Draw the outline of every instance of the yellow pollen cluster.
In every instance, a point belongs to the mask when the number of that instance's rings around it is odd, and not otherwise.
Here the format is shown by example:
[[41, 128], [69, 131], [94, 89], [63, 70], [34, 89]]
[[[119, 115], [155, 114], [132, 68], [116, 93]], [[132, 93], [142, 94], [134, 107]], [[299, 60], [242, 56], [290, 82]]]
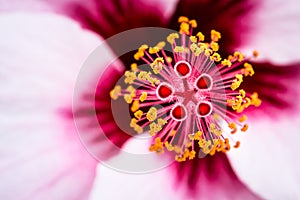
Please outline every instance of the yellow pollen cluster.
[[137, 53], [135, 53], [134, 58], [134, 59], [139, 60], [140, 58], [144, 56], [145, 51], [148, 47], [149, 46], [145, 44], [143, 45], [139, 48]]
[[231, 87], [232, 90], [236, 90], [241, 84], [243, 81], [243, 76], [241, 74], [237, 74], [235, 75], [236, 79], [233, 80]]
[[131, 127], [139, 134], [141, 134], [143, 132], [143, 128], [137, 124], [137, 120], [134, 118], [132, 118], [130, 123], [130, 127]]
[[215, 42], [217, 42], [221, 37], [221, 36], [220, 32], [213, 30], [211, 30], [211, 40]]
[[147, 92], [142, 92], [142, 93], [139, 99], [142, 103], [143, 102], [147, 99], [147, 94], [148, 96]]
[[151, 107], [147, 113], [146, 116], [147, 119], [152, 122], [153, 121], [157, 118], [157, 109], [155, 107]]
[[150, 65], [154, 73], [155, 74], [159, 74], [160, 72], [163, 68], [164, 59], [161, 57], [159, 57], [155, 59]]
[[245, 76], [250, 76], [248, 75], [253, 76], [254, 75], [254, 71], [252, 65], [248, 63], [244, 63], [244, 69], [242, 69], [242, 74], [243, 72]]
[[175, 43], [175, 39], [178, 39], [179, 37], [180, 36], [176, 33], [172, 33], [168, 35], [167, 40], [170, 44], [174, 44]]
[[155, 143], [150, 146], [149, 150], [152, 152], [154, 151], [158, 154], [160, 154], [164, 152], [164, 150], [163, 143], [162, 143], [160, 138], [158, 137], [156, 138], [155, 139]]
[[118, 86], [115, 86], [113, 90], [110, 91], [110, 97], [114, 100], [118, 99], [119, 95], [120, 97], [121, 91], [121, 87], [117, 85]]
[[136, 79], [136, 75], [135, 72], [126, 71], [125, 73], [125, 77], [126, 77], [124, 81], [124, 82], [128, 84], [132, 84]]

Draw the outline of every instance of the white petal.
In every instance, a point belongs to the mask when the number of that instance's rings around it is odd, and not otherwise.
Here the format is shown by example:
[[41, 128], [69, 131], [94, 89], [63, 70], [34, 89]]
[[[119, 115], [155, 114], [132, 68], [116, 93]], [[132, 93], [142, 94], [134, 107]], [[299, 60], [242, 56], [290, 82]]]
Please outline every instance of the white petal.
[[81, 29], [77, 23], [65, 18], [54, 15], [30, 14], [1, 14], [0, 19], [1, 32], [0, 49], [1, 58], [0, 65], [1, 88], [0, 93], [0, 104], [1, 108], [0, 117], [0, 144], [1, 160], [0, 167], [1, 171], [0, 190], [1, 199], [86, 199], [89, 194], [94, 177], [96, 164], [80, 143], [71, 116], [67, 115], [71, 113], [73, 89], [76, 77], [82, 63], [92, 50], [100, 43], [100, 39], [94, 35]]
[[300, 1], [296, 0], [288, 0], [283, 2], [280, 0], [267, 0], [258, 2], [257, 9], [253, 13], [251, 17], [250, 27], [248, 34], [251, 34], [249, 40], [247, 40], [248, 44], [244, 46], [241, 50], [242, 52], [246, 52], [251, 55], [250, 51], [257, 50], [260, 52], [259, 60], [270, 60], [279, 63], [291, 63], [299, 60], [299, 52], [300, 40], [299, 36], [300, 32], [300, 15], [299, 11], [300, 5]]
[[[170, 168], [165, 168], [156, 172], [140, 174], [133, 174], [115, 171], [115, 170], [106, 166], [100, 164], [98, 165], [97, 176], [93, 189], [93, 191], [90, 197], [91, 200], [102, 199], [138, 199], [151, 200], [155, 199], [160, 200], [170, 199], [174, 200], [187, 199], [182, 191], [178, 190], [175, 193], [174, 186], [174, 182]], [[137, 141], [130, 140], [127, 145], [130, 146], [136, 146]], [[112, 159], [118, 160], [122, 160], [122, 154], [120, 154]], [[149, 161], [149, 163], [159, 162], [155, 159]], [[138, 165], [143, 163], [133, 163], [131, 164]]]
[[253, 190], [266, 199], [300, 199], [300, 194], [299, 190], [300, 186], [300, 176], [299, 172], [300, 164], [298, 149], [300, 138], [299, 133], [300, 125], [300, 116], [283, 116], [280, 118], [260, 118], [258, 115], [259, 120], [248, 121], [251, 125], [250, 129], [244, 134], [240, 148], [229, 153], [229, 157], [234, 168], [240, 178]]

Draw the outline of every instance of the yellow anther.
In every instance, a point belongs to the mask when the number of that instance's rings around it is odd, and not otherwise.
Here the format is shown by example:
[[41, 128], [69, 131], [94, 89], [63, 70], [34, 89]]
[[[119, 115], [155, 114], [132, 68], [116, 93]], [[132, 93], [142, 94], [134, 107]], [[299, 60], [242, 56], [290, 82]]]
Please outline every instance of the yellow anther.
[[212, 54], [212, 50], [210, 49], [205, 49], [205, 54], [206, 56], [210, 56]]
[[150, 75], [148, 79], [147, 79], [151, 84], [153, 86], [160, 84], [160, 80], [156, 78], [150, 77]]
[[233, 128], [235, 129], [232, 129], [231, 134], [235, 134], [237, 132], [237, 128]]
[[134, 115], [136, 118], [140, 120], [143, 114], [143, 111], [139, 110], [135, 112]]
[[163, 67], [164, 59], [161, 57], [159, 57], [155, 59], [150, 65], [154, 73], [157, 74], [161, 72], [159, 71], [161, 71]]
[[126, 71], [125, 73], [125, 77], [126, 77], [124, 81], [126, 84], [131, 84], [135, 81], [136, 77], [135, 73], [134, 72]]
[[157, 48], [162, 49], [165, 47], [166, 43], [164, 41], [160, 41], [156, 46]]
[[171, 143], [170, 145], [168, 141], [166, 141], [165, 144], [166, 149], [169, 151], [173, 151], [174, 149], [174, 147], [173, 147]]
[[181, 148], [178, 146], [176, 145], [174, 146], [174, 150], [176, 153], [180, 153], [181, 152]]
[[213, 30], [211, 30], [211, 40], [215, 42], [217, 42], [221, 37], [221, 36], [220, 32]]
[[114, 100], [118, 99], [119, 95], [120, 97], [121, 91], [121, 87], [117, 85], [118, 86], [115, 86], [113, 90], [110, 91], [110, 97]]
[[148, 51], [150, 54], [154, 54], [159, 52], [161, 50], [157, 47], [150, 47]]
[[144, 80], [148, 80], [150, 78], [151, 72], [149, 72], [141, 71], [138, 75], [138, 79]]
[[161, 130], [162, 130], [162, 126], [157, 124], [154, 122], [152, 123], [151, 123], [149, 127], [150, 129], [149, 133], [150, 133], [151, 136], [153, 136]]
[[175, 158], [176, 161], [181, 162], [186, 161], [186, 157], [185, 159], [182, 155], [176, 155]]
[[182, 16], [181, 15], [178, 19], [178, 23], [186, 22], [190, 22], [189, 21], [188, 17]]
[[232, 65], [231, 61], [227, 59], [225, 59], [220, 63], [224, 66], [226, 66], [231, 67]]
[[253, 51], [253, 55], [256, 59], [259, 55], [259, 52], [256, 50]]
[[139, 98], [140, 101], [143, 102], [147, 99], [147, 92], [142, 92], [141, 96]]
[[232, 122], [228, 124], [228, 127], [231, 129], [235, 129], [236, 127], [236, 123]]
[[211, 59], [212, 60], [218, 62], [222, 59], [221, 58], [219, 54], [217, 53], [212, 53], [214, 54], [210, 57]]
[[194, 43], [198, 42], [197, 41], [197, 37], [195, 36], [190, 36], [190, 41]]
[[190, 140], [194, 140], [195, 138], [194, 134], [189, 134], [188, 136]]
[[223, 151], [224, 147], [224, 143], [223, 140], [219, 139], [217, 141], [216, 151], [219, 152]]
[[179, 38], [179, 35], [176, 33], [172, 33], [167, 36], [167, 40], [170, 44], [174, 44], [173, 43], [176, 41], [174, 40]]
[[139, 51], [134, 54], [134, 58], [135, 60], [139, 60], [140, 58], [144, 56], [144, 52], [140, 51]]
[[140, 46], [138, 50], [139, 51], [144, 52], [148, 47], [148, 45], [144, 44]]
[[240, 62], [242, 62], [244, 59], [244, 55], [242, 53], [238, 52], [234, 52], [234, 55], [233, 55], [235, 59], [236, 59]]
[[166, 59], [167, 63], [171, 63], [173, 59], [171, 57], [167, 57]]
[[175, 135], [177, 131], [176, 130], [172, 130], [169, 135], [171, 137], [173, 137]]
[[251, 104], [257, 107], [261, 105], [261, 101], [258, 97], [258, 93], [254, 92], [251, 97]]
[[189, 152], [189, 158], [188, 156], [189, 160], [190, 160], [194, 159], [196, 154], [197, 153], [193, 150]]
[[157, 117], [157, 109], [155, 107], [151, 107], [148, 112], [147, 111], [146, 118], [150, 121], [154, 121]]
[[131, 70], [135, 72], [139, 71], [138, 70], [137, 64], [136, 63], [132, 63], [131, 66]]
[[130, 127], [134, 128], [137, 124], [137, 119], [136, 118], [132, 118], [130, 123]]
[[204, 139], [200, 139], [198, 142], [199, 147], [202, 148], [206, 142]]
[[222, 152], [224, 152], [225, 153], [231, 149], [231, 146], [230, 146], [228, 138], [225, 138], [225, 140], [224, 147]]
[[245, 90], [241, 89], [240, 91], [239, 89], [239, 92], [242, 98], [243, 98], [247, 95], [246, 94]]
[[193, 19], [194, 20], [190, 20], [189, 23], [190, 24], [192, 28], [196, 28], [197, 26], [197, 21]]
[[234, 148], [239, 148], [240, 144], [240, 143], [241, 142], [237, 141], [234, 146]]
[[247, 116], [245, 114], [241, 116], [238, 120], [238, 121], [242, 123], [243, 122], [247, 120]]
[[167, 121], [161, 118], [160, 117], [157, 121], [158, 125], [160, 125], [161, 126], [166, 124], [167, 122]]
[[156, 151], [156, 153], [160, 154], [164, 152], [163, 149], [163, 143], [162, 143], [160, 138], [158, 137], [156, 138], [155, 139], [155, 143], [150, 146], [149, 150], [152, 151]]
[[199, 39], [199, 41], [204, 41], [205, 37], [200, 31], [199, 33], [198, 31], [197, 36]]
[[193, 43], [190, 45], [191, 52], [192, 50], [193, 52], [196, 51], [197, 47], [198, 48], [197, 44]]
[[180, 25], [180, 29], [179, 33], [182, 34], [184, 34], [189, 35], [190, 31], [189, 30], [190, 25], [186, 22], [182, 22]]
[[133, 103], [131, 107], [131, 111], [134, 112], [138, 110], [139, 108], [139, 102], [140, 101], [137, 100], [133, 101]]
[[176, 46], [174, 49], [174, 52], [179, 53], [185, 52], [184, 51], [184, 47], [180, 46]]
[[232, 90], [236, 90], [241, 84], [243, 81], [243, 76], [241, 74], [237, 74], [235, 75], [236, 79], [233, 80], [231, 87]]
[[247, 125], [249, 124], [245, 124], [241, 129], [242, 132], [243, 130], [243, 132], [247, 131], [249, 126]]
[[200, 140], [202, 135], [202, 132], [201, 131], [197, 131], [194, 136], [194, 140]]
[[125, 94], [124, 97], [124, 101], [125, 99], [126, 103], [131, 104], [133, 100], [130, 94]]
[[134, 128], [135, 131], [139, 134], [143, 133], [143, 128], [138, 125], [137, 124]]
[[126, 90], [131, 93], [130, 94], [130, 95], [132, 98], [136, 96], [136, 89], [131, 85], [129, 85]]
[[248, 63], [245, 63], [244, 65], [244, 69], [242, 69], [242, 73], [246, 74], [244, 75], [247, 76], [249, 75], [252, 76], [254, 75], [254, 71], [252, 65]]
[[211, 49], [214, 51], [218, 51], [219, 49], [219, 44], [215, 42], [212, 42], [211, 45]]
[[135, 92], [135, 88], [131, 85], [129, 85], [126, 89], [127, 91], [131, 93], [134, 92]]

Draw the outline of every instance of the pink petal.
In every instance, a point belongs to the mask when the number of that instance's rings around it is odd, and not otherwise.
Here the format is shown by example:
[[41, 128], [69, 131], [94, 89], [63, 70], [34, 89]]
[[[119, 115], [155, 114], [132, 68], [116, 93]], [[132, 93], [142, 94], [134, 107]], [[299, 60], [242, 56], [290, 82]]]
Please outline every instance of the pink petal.
[[286, 64], [279, 65], [267, 62], [263, 62], [259, 63], [255, 62], [257, 63], [252, 63], [255, 73], [254, 77], [245, 77], [245, 81], [242, 83], [241, 87], [246, 89], [246, 91], [251, 93], [256, 92], [259, 94], [259, 98], [263, 101], [262, 102], [261, 106], [257, 108], [255, 107], [248, 107], [250, 108], [244, 111], [248, 114], [260, 115], [267, 115], [278, 118], [282, 116], [282, 114], [294, 114], [298, 112], [297, 107], [299, 106], [300, 94], [298, 86], [300, 78], [300, 63]]
[[242, 36], [253, 27], [249, 27], [249, 22], [251, 21], [250, 14], [255, 7], [259, 6], [259, 1], [239, 0], [216, 1], [212, 0], [201, 1], [195, 0], [180, 0], [175, 13], [172, 17], [171, 27], [176, 30], [179, 28], [177, 21], [179, 16], [186, 16], [192, 19], [196, 19], [198, 23], [198, 27], [195, 32], [199, 31], [203, 32], [206, 37], [206, 39], [210, 38], [210, 31], [214, 29], [221, 32], [222, 38], [220, 41], [221, 49], [221, 53], [226, 55], [234, 50], [239, 46], [248, 39]]
[[258, 120], [254, 119], [248, 122], [252, 125], [249, 130], [241, 139], [241, 147], [237, 150], [229, 154], [233, 166], [241, 180], [245, 181], [249, 187], [266, 199], [300, 199], [300, 194], [299, 190], [300, 184], [299, 166], [300, 166], [298, 150], [300, 138], [299, 133], [300, 123], [299, 106], [297, 115], [283, 113], [279, 118], [270, 116], [269, 118], [261, 117]]
[[203, 158], [199, 159], [195, 159], [181, 163], [174, 163], [173, 167], [176, 172], [176, 185], [179, 189], [187, 187], [187, 196], [198, 199], [260, 199], [260, 197], [253, 193], [237, 176], [233, 170], [228, 160], [226, 155], [222, 153], [219, 153], [213, 156], [207, 156]]
[[109, 37], [118, 33], [131, 29], [140, 27], [153, 26], [162, 26], [166, 23], [167, 19], [166, 17], [170, 15], [175, 5], [176, 0], [166, 2], [162, 1], [134, 0], [135, 1], [127, 0], [120, 0], [122, 1], [114, 0], [115, 1], [107, 0], [102, 1], [91, 1], [93, 6], [88, 7], [84, 4], [80, 3], [74, 3], [72, 2], [65, 7], [64, 10], [67, 10], [67, 14], [79, 21], [82, 25], [82, 26], [90, 29], [96, 32], [105, 38]]
[[[156, 199], [160, 200], [169, 199], [175, 200], [188, 199], [182, 190], [178, 190], [174, 191], [173, 175], [170, 170], [170, 168], [166, 168], [150, 173], [146, 171], [144, 173], [136, 174], [127, 173], [121, 172], [115, 170], [110, 166], [105, 166], [101, 164], [98, 165], [97, 176], [91, 196], [91, 200], [102, 199], [138, 199], [151, 200]], [[139, 149], [135, 148], [141, 142], [137, 140], [130, 140], [126, 145], [125, 150], [134, 154], [145, 154], [150, 152], [139, 152], [140, 148]], [[151, 160], [147, 160], [150, 165], [159, 163], [161, 158], [154, 154]], [[118, 162], [123, 159], [124, 154], [119, 154], [113, 158], [111, 162]], [[134, 167], [137, 166], [145, 164], [143, 163], [138, 163], [134, 162], [130, 165]]]
[[66, 115], [72, 109], [72, 96], [75, 80], [82, 63], [91, 51], [99, 44], [100, 40], [93, 34], [87, 31], [83, 31], [77, 24], [68, 19], [54, 15], [36, 14], [19, 14], [1, 14], [0, 21], [2, 32], [0, 41], [1, 63], [0, 75], [2, 80], [1, 89], [1, 138], [0, 142], [1, 162], [1, 179], [0, 184], [1, 190], [0, 195], [2, 199], [87, 199], [89, 195], [95, 174], [96, 161], [89, 155], [81, 144], [75, 128], [73, 120]]
[[251, 53], [255, 49], [259, 51], [260, 55], [257, 60], [272, 61], [277, 63], [284, 64], [291, 63], [299, 61], [299, 51], [296, 47], [300, 45], [300, 40], [299, 36], [300, 30], [300, 13], [299, 15], [300, 2], [297, 0], [288, 0], [283, 3], [282, 1], [278, 0], [266, 0], [261, 2], [260, 4], [251, 15], [251, 20], [248, 24], [253, 28], [247, 33], [246, 33], [249, 40], [245, 41], [245, 43], [241, 51]]
[[0, 8], [4, 11], [44, 11], [57, 12], [75, 19], [84, 27], [93, 30], [105, 38], [109, 37], [123, 31], [135, 28], [149, 26], [162, 26], [167, 22], [170, 15], [174, 12], [174, 8], [178, 0], [163, 1], [157, 0], [120, 0], [104, 0], [100, 1], [94, 0], [83, 1], [75, 0], [53, 1], [23, 0], [25, 1], [14, 0], [10, 1], [4, 0], [0, 0]]

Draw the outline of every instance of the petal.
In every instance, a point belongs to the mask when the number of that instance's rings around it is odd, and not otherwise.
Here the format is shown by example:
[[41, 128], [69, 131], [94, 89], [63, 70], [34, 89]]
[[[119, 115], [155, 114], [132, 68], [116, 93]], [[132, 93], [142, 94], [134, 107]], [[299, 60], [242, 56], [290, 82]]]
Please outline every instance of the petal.
[[128, 0], [120, 0], [122, 1], [114, 0], [115, 1], [107, 0], [102, 1], [92, 1], [92, 6], [87, 7], [86, 4], [72, 2], [65, 7], [69, 15], [79, 21], [83, 26], [92, 30], [103, 36], [105, 38], [107, 38], [118, 33], [131, 29], [140, 27], [155, 26], [163, 26], [166, 22], [168, 17], [172, 12], [177, 1], [178, 0], [167, 1], [169, 2], [154, 0], [156, 1], [140, 0], [136, 0], [132, 1]]
[[[148, 173], [148, 170], [144, 171], [137, 174], [133, 171], [134, 174], [126, 172], [120, 172], [120, 170], [116, 171], [113, 167], [109, 166], [100, 164], [98, 165], [97, 176], [94, 186], [93, 191], [91, 195], [91, 199], [142, 199], [149, 200], [156, 199], [160, 200], [169, 199], [178, 200], [183, 199], [187, 199], [182, 191], [178, 190], [175, 193], [174, 188], [175, 190], [171, 171], [168, 167], [152, 173]], [[125, 149], [130, 153], [134, 154], [139, 153], [140, 149], [137, 150], [136, 146], [142, 143], [138, 140], [130, 140], [126, 145]], [[153, 155], [151, 159], [147, 160], [147, 164], [151, 165], [155, 165], [160, 162], [160, 156], [158, 159], [157, 154], [149, 153]], [[118, 162], [123, 159], [124, 154], [119, 154], [111, 160]], [[142, 165], [145, 163], [138, 163], [134, 162], [130, 164], [133, 168], [138, 165]]]
[[283, 5], [281, 0], [264, 0], [260, 4], [251, 15], [250, 27], [254, 27], [247, 33], [249, 39], [245, 43], [241, 50], [242, 52], [249, 53], [255, 49], [259, 51], [260, 57], [259, 55], [258, 60], [270, 61], [282, 64], [288, 63], [299, 62], [299, 51], [296, 47], [300, 46], [300, 40], [299, 36], [300, 32], [300, 27], [298, 26], [300, 23], [300, 15], [298, 11], [300, 6], [300, 2], [296, 0], [286, 0]]
[[96, 161], [89, 155], [80, 143], [72, 118], [68, 115], [72, 107], [72, 94], [77, 74], [83, 61], [100, 41], [94, 34], [82, 30], [79, 25], [68, 19], [54, 15], [30, 14], [19, 14], [1, 14], [0, 21], [2, 32], [0, 41], [1, 63], [0, 75], [2, 80], [1, 89], [1, 103], [0, 126], [1, 178], [0, 185], [1, 189], [0, 196], [5, 199], [86, 199], [89, 195], [95, 174]]
[[203, 32], [206, 38], [210, 38], [210, 31], [214, 29], [222, 33], [222, 38], [220, 42], [222, 51], [219, 53], [225, 54], [225, 55], [230, 53], [240, 45], [248, 38], [242, 38], [242, 34], [248, 31], [251, 27], [248, 26], [249, 22], [249, 15], [255, 7], [257, 2], [250, 1], [248, 0], [244, 1], [240, 0], [215, 1], [211, 0], [202, 1], [194, 0], [180, 0], [177, 6], [176, 11], [172, 17], [171, 26], [174, 30], [179, 28], [177, 21], [179, 16], [186, 16], [192, 19], [196, 19], [198, 23], [198, 27], [195, 32], [199, 31]]
[[261, 106], [257, 108], [255, 107], [251, 107], [244, 111], [249, 114], [260, 115], [268, 115], [274, 117], [279, 117], [283, 114], [286, 113], [290, 114], [298, 112], [300, 95], [299, 88], [298, 88], [300, 77], [300, 63], [286, 64], [279, 65], [268, 62], [253, 62], [252, 65], [254, 69], [255, 73], [253, 77], [245, 77], [245, 81], [240, 86], [250, 93], [257, 92], [262, 102]]
[[298, 148], [300, 139], [299, 134], [300, 114], [296, 115], [284, 115], [279, 118], [277, 117], [271, 117], [267, 118], [261, 117], [257, 120], [253, 119], [248, 121], [252, 125], [247, 133], [241, 138], [241, 147], [236, 151], [229, 153], [229, 156], [232, 164], [239, 177], [252, 189], [266, 199], [299, 199], [300, 195], [299, 191], [300, 183], [299, 169], [300, 165], [298, 152]]
[[187, 195], [196, 199], [261, 199], [257, 195], [252, 192], [236, 175], [231, 166], [225, 154], [219, 153], [213, 156], [207, 156], [203, 158], [190, 160], [185, 162], [180, 163], [176, 163], [172, 166], [176, 172], [177, 187], [182, 188], [187, 187]]

